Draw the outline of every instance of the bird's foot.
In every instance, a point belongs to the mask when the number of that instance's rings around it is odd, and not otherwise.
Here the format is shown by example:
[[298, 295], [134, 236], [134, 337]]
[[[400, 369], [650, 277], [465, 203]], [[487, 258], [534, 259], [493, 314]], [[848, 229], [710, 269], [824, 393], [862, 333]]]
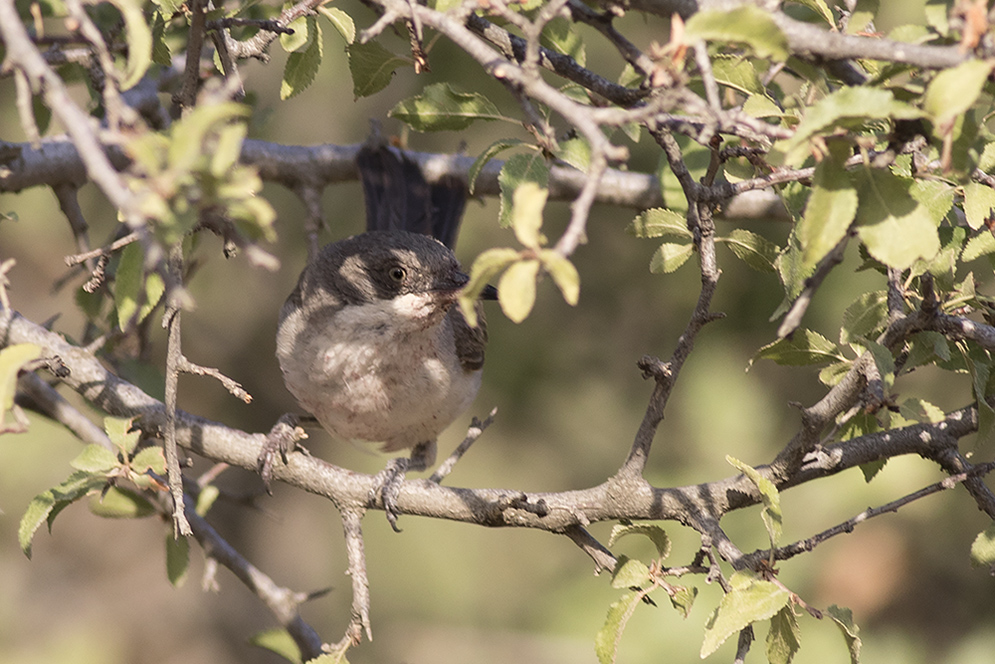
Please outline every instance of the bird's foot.
[[436, 448], [434, 440], [420, 443], [413, 448], [409, 458], [399, 458], [391, 459], [385, 468], [374, 477], [374, 488], [370, 498], [372, 503], [378, 493], [382, 502], [388, 522], [395, 532], [402, 532], [397, 525], [397, 521], [400, 514], [397, 501], [407, 471], [423, 471], [434, 461]]
[[289, 453], [297, 449], [306, 450], [299, 444], [300, 440], [307, 438], [307, 434], [300, 425], [300, 419], [297, 415], [289, 413], [280, 417], [280, 418], [267, 435], [263, 446], [257, 459], [257, 468], [267, 492], [272, 494], [270, 487], [275, 459], [278, 453], [284, 464], [287, 463]]

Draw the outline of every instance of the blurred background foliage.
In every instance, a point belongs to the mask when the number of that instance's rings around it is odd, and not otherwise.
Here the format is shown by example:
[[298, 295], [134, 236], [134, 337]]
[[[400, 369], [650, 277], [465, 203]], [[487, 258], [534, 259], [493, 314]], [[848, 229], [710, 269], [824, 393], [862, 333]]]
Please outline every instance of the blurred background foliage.
[[[587, 487], [612, 475], [626, 454], [652, 388], [634, 363], [644, 353], [669, 356], [698, 295], [698, 272], [689, 266], [669, 276], [650, 275], [647, 266], [656, 244], [623, 233], [635, 211], [595, 206], [589, 226], [589, 242], [573, 256], [582, 278], [580, 304], [569, 308], [548, 280], [541, 285], [537, 308], [518, 326], [492, 307], [484, 385], [472, 410], [439, 441], [442, 456], [460, 440], [471, 417], [498, 407], [498, 419], [447, 480], [454, 485], [550, 491]], [[16, 545], [17, 520], [32, 497], [65, 477], [80, 443], [63, 429], [34, 416], [28, 434], [0, 438], [0, 661], [21, 664], [276, 662], [278, 657], [247, 644], [247, 636], [272, 625], [270, 614], [225, 569], [218, 573], [220, 592], [201, 591], [202, 557], [195, 548], [188, 583], [176, 590], [166, 581], [163, 544], [168, 525], [154, 519], [120, 522], [98, 518], [77, 504], [37, 541], [30, 562]], [[404, 516], [401, 535], [392, 532], [379, 512], [365, 520], [375, 639], [348, 653], [352, 662], [595, 663], [593, 638], [617, 592], [591, 574], [592, 562], [566, 539], [535, 531], [493, 530]], [[781, 566], [781, 580], [810, 604], [849, 606], [861, 628], [865, 663], [989, 663], [995, 648], [993, 580], [968, 562], [970, 542], [988, 521], [957, 488], [884, 516]], [[761, 363], [746, 371], [748, 359], [777, 329], [769, 317], [783, 296], [775, 276], [751, 271], [720, 248], [722, 276], [713, 309], [727, 316], [704, 331], [671, 400], [650, 460], [648, 479], [659, 487], [710, 481], [733, 474], [726, 453], [755, 465], [768, 461], [799, 426], [791, 401], [809, 405], [823, 393], [814, 371]], [[224, 260], [219, 239], [203, 235], [198, 242], [199, 272], [189, 283], [197, 308], [184, 316], [184, 349], [192, 361], [214, 366], [242, 383], [255, 399], [250, 406], [233, 399], [214, 380], [184, 376], [180, 383], [180, 407], [248, 431], [265, 431], [295, 404], [283, 386], [273, 353], [277, 313], [304, 263], [301, 202], [281, 186], [267, 185], [263, 193], [278, 210], [275, 274], [252, 268], [242, 256]], [[403, 67], [383, 93], [355, 101], [341, 38], [326, 28], [324, 65], [311, 88], [287, 101], [278, 100], [284, 52], [274, 47], [272, 64], [248, 63], [242, 71], [255, 106], [249, 137], [290, 144], [358, 143], [368, 135], [368, 123], [431, 82], [447, 80], [481, 91], [514, 115], [513, 101], [474, 66], [467, 67], [450, 44], [438, 41], [428, 56], [434, 71], [420, 76]], [[254, 510], [222, 501], [210, 520], [248, 559], [288, 587], [300, 590], [333, 589], [302, 612], [326, 639], [334, 640], [349, 618], [350, 593], [339, 521], [326, 501], [280, 486]], [[72, 337], [83, 329], [72, 295], [81, 278], [55, 288], [66, 272], [62, 257], [75, 252], [68, 227], [50, 190], [0, 195], [0, 211], [18, 216], [0, 221], [0, 258], [16, 258], [10, 294], [13, 307], [35, 322], [58, 316], [54, 328]], [[894, 459], [870, 485], [857, 470], [790, 490], [782, 498], [786, 542], [806, 536], [942, 478], [935, 466], [918, 458]], [[685, 622], [669, 609], [640, 607], [622, 640], [619, 662], [697, 662], [704, 623], [719, 591], [695, 578], [703, 597]], [[847, 265], [833, 272], [810, 308], [805, 325], [835, 340], [843, 311], [857, 294], [884, 287], [878, 273], [851, 271], [857, 260], [852, 246]], [[469, 204], [457, 253], [467, 265], [483, 248], [514, 244], [510, 230], [498, 229], [495, 199]], [[513, 124], [476, 124], [471, 132], [406, 136], [413, 149], [476, 155], [497, 138], [525, 133]], [[325, 242], [362, 230], [362, 194], [357, 182], [327, 188]], [[803, 645], [796, 662], [846, 662], [848, 656], [834, 624], [802, 619]], [[377, 472], [384, 463], [378, 454], [334, 442], [315, 429], [307, 445], [319, 457], [359, 472]], [[925, 398], [946, 409], [963, 406], [971, 397], [935, 370], [911, 375]], [[112, 236], [117, 216], [92, 184], [79, 197], [95, 243]], [[757, 508], [728, 515], [722, 523], [740, 548], [748, 552], [767, 543]], [[165, 335], [155, 329], [151, 368], [135, 367], [127, 377], [160, 397]], [[921, 1], [882, 0], [878, 29], [921, 20]], [[24, 141], [14, 106], [13, 80], [0, 78], [0, 136]], [[618, 27], [639, 45], [666, 38], [659, 23], [630, 13]], [[663, 523], [675, 544], [671, 564], [689, 563], [700, 542], [694, 532]], [[594, 38], [587, 56], [608, 79], [619, 75], [623, 63]], [[239, 495], [261, 490], [256, 475], [230, 469], [221, 486]], [[633, 149], [632, 169], [652, 172], [659, 158], [658, 148], [645, 139]], [[750, 221], [747, 228], [781, 244], [789, 231], [786, 222]], [[568, 218], [567, 203], [547, 207], [547, 235], [556, 237]], [[364, 27], [374, 16], [356, 0], [338, 3]], [[649, 545], [625, 539], [617, 551], [647, 557]], [[731, 659], [734, 639], [713, 656], [713, 662]], [[611, 524], [599, 524], [591, 532], [606, 539]], [[400, 125], [385, 120], [385, 132], [400, 133]]]

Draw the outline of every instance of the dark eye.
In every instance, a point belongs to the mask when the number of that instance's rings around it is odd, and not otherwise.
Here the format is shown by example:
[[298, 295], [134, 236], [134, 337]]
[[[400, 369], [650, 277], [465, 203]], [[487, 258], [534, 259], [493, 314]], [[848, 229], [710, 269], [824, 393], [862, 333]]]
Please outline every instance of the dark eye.
[[407, 273], [405, 269], [399, 266], [395, 266], [390, 269], [388, 273], [391, 279], [395, 282], [399, 283], [403, 282], [407, 275]]

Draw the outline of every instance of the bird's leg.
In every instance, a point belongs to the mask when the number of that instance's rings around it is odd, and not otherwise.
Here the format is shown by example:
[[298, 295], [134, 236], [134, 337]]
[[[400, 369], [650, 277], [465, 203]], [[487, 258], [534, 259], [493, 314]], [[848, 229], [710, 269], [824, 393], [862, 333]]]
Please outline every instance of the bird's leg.
[[306, 432], [300, 426], [302, 419], [308, 419], [308, 415], [303, 418], [295, 414], [287, 413], [280, 417], [267, 435], [257, 460], [257, 467], [267, 492], [271, 493], [270, 488], [274, 461], [278, 452], [285, 465], [287, 461], [288, 454], [296, 449], [306, 450], [299, 444], [300, 440], [307, 438]]
[[396, 501], [402, 484], [408, 471], [420, 472], [425, 470], [434, 462], [436, 454], [436, 440], [422, 442], [413, 447], [410, 456], [392, 459], [388, 463], [386, 467], [375, 476], [375, 489], [380, 495], [388, 521], [395, 532], [400, 532], [397, 522], [399, 514]]

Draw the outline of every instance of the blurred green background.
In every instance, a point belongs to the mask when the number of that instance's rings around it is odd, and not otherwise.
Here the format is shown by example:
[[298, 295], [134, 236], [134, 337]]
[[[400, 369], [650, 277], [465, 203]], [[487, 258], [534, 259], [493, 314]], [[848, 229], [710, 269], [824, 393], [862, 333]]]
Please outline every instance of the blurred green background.
[[[456, 468], [449, 484], [556, 492], [603, 482], [625, 458], [651, 389], [634, 364], [645, 353], [668, 357], [698, 296], [698, 278], [693, 262], [671, 276], [651, 276], [646, 267], [657, 244], [622, 233], [635, 212], [596, 206], [589, 225], [589, 242], [574, 255], [583, 282], [580, 304], [569, 308], [549, 281], [542, 284], [536, 309], [522, 325], [511, 324], [495, 305], [488, 310], [491, 340], [483, 387], [473, 408], [440, 440], [440, 457], [460, 440], [471, 417], [499, 408], [498, 420]], [[0, 437], [0, 662], [100, 664], [277, 662], [278, 657], [247, 645], [248, 636], [273, 624], [267, 610], [224, 569], [219, 572], [220, 593], [201, 591], [202, 555], [194, 548], [190, 578], [177, 590], [165, 578], [162, 521], [104, 521], [77, 504], [58, 517], [52, 534], [38, 533], [30, 562], [18, 549], [16, 534], [20, 515], [33, 496], [65, 478], [81, 444], [57, 426], [34, 416], [29, 434]], [[596, 663], [592, 640], [618, 594], [566, 537], [401, 517], [402, 534], [392, 533], [380, 512], [365, 520], [375, 640], [350, 651], [351, 662]], [[865, 663], [990, 662], [995, 648], [993, 580], [967, 562], [971, 540], [989, 522], [957, 488], [877, 519], [781, 566], [781, 580], [813, 606], [850, 606], [861, 629]], [[812, 403], [823, 393], [815, 372], [761, 364], [744, 371], [754, 350], [772, 340], [777, 323], [767, 320], [782, 298], [775, 276], [752, 272], [720, 247], [721, 280], [713, 309], [728, 314], [703, 332], [675, 390], [649, 462], [648, 479], [659, 486], [713, 481], [732, 474], [726, 453], [755, 465], [769, 461], [799, 426], [791, 402]], [[264, 431], [295, 404], [283, 386], [273, 353], [276, 315], [304, 263], [301, 203], [287, 190], [268, 185], [263, 194], [277, 207], [279, 242], [268, 248], [282, 260], [276, 274], [253, 269], [243, 257], [224, 260], [218, 239], [204, 236], [196, 253], [203, 265], [189, 286], [198, 307], [184, 315], [184, 351], [193, 361], [216, 367], [243, 384], [255, 400], [244, 406], [210, 379], [184, 377], [180, 384], [182, 408], [248, 431]], [[326, 24], [324, 65], [312, 88], [285, 103], [278, 100], [284, 54], [274, 46], [272, 64], [246, 63], [242, 72], [258, 103], [249, 136], [287, 144], [358, 143], [367, 136], [369, 118], [384, 120], [390, 107], [434, 81], [447, 80], [485, 93], [514, 115], [513, 101], [447, 43], [437, 43], [429, 57], [434, 72], [418, 76], [402, 68], [386, 91], [370, 99], [354, 100], [342, 42]], [[280, 486], [254, 510], [221, 502], [210, 520], [247, 558], [283, 585], [303, 592], [331, 587], [333, 592], [304, 607], [304, 615], [327, 641], [337, 641], [349, 619], [350, 593], [338, 516], [326, 501]], [[70, 232], [50, 191], [0, 195], [0, 212], [16, 211], [19, 220], [0, 221], [0, 259], [17, 258], [10, 295], [14, 307], [36, 323], [60, 314], [54, 328], [74, 337], [82, 328], [72, 304], [79, 277], [58, 291], [53, 284], [66, 274], [62, 257], [75, 252]], [[942, 478], [932, 464], [912, 458], [893, 460], [869, 486], [856, 470], [784, 494], [785, 542], [804, 537]], [[704, 623], [718, 598], [716, 589], [687, 576], [702, 592], [686, 622], [668, 607], [640, 606], [622, 641], [619, 662], [697, 662]], [[835, 339], [843, 310], [858, 293], [883, 287], [876, 273], [851, 273], [857, 257], [851, 254], [821, 289], [805, 324]], [[497, 228], [494, 199], [469, 204], [457, 253], [467, 263], [488, 246], [514, 246], [512, 232]], [[323, 199], [329, 224], [323, 242], [362, 230], [362, 195], [357, 182], [327, 188]], [[497, 137], [525, 135], [515, 124], [491, 123], [461, 134], [410, 135], [412, 149], [449, 152], [464, 143], [474, 156]], [[847, 653], [835, 625], [802, 616], [802, 647], [796, 662], [847, 662]], [[969, 401], [970, 383], [922, 370], [897, 386], [948, 409]], [[347, 468], [374, 473], [385, 464], [380, 454], [337, 443], [315, 429], [308, 444], [314, 454]], [[80, 200], [96, 245], [110, 237], [117, 219], [95, 187], [86, 186]], [[765, 544], [759, 513], [754, 509], [730, 515], [722, 522], [741, 550], [752, 550]], [[0, 138], [22, 141], [11, 78], [0, 79]], [[668, 37], [660, 21], [632, 15], [618, 24], [640, 46]], [[921, 20], [921, 3], [883, 2], [879, 28]], [[694, 532], [664, 523], [675, 544], [670, 564], [687, 564], [700, 543]], [[587, 58], [609, 79], [619, 75], [623, 62], [612, 52], [592, 49]], [[220, 483], [235, 493], [259, 491], [255, 475], [230, 469]], [[633, 149], [632, 170], [653, 171], [659, 152], [645, 139]], [[547, 209], [546, 234], [556, 238], [570, 214], [566, 203], [554, 203]], [[786, 223], [750, 221], [744, 227], [781, 243], [789, 230]], [[374, 19], [357, 1], [339, 4], [364, 27]], [[623, 541], [616, 551], [647, 558], [651, 552], [639, 542]], [[161, 371], [164, 339], [155, 329], [153, 354]], [[762, 628], [749, 660], [763, 661]], [[130, 375], [155, 393], [154, 375]], [[591, 532], [606, 539], [612, 524], [596, 524]], [[732, 659], [731, 642], [712, 661]], [[385, 120], [386, 132], [400, 132], [398, 124]], [[399, 53], [405, 42], [387, 39]]]

